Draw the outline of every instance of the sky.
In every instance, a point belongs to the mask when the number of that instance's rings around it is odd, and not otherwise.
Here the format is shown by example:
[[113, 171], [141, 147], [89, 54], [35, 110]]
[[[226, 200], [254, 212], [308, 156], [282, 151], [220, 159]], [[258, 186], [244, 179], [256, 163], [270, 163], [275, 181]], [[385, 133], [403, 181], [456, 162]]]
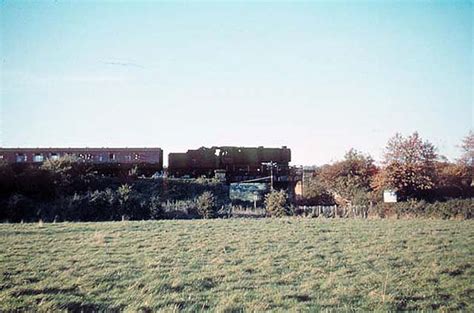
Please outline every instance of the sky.
[[166, 154], [206, 146], [228, 145], [281, 147], [285, 145], [292, 149], [292, 164], [319, 165], [341, 159], [347, 150], [355, 148], [380, 160], [387, 140], [398, 132], [407, 135], [415, 131], [438, 147], [439, 153], [453, 160], [460, 155], [459, 144], [473, 126], [473, 7], [471, 2], [410, 1], [402, 2], [393, 1], [235, 2], [45, 1], [29, 2], [0, 0], [0, 147], [162, 147]]

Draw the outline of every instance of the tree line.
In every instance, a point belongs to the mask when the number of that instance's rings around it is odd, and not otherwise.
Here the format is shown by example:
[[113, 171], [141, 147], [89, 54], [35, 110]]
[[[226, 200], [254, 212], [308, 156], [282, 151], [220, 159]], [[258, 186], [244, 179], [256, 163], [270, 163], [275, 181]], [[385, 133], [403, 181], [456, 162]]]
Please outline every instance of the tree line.
[[[45, 220], [74, 221], [100, 221], [130, 219], [195, 218], [208, 218], [229, 216], [228, 212], [232, 211], [232, 204], [228, 196], [229, 186], [218, 181], [202, 178], [193, 180], [171, 179], [137, 179], [136, 172], [132, 170], [128, 175], [112, 177], [97, 174], [87, 164], [75, 162], [72, 157], [64, 157], [57, 160], [47, 160], [39, 167], [32, 166], [20, 167], [0, 162], [0, 220], [13, 222]], [[296, 203], [288, 202], [288, 192], [275, 191], [267, 195], [263, 204], [268, 216], [296, 215], [300, 205], [336, 205], [340, 207], [369, 206], [371, 213], [383, 217], [393, 211], [397, 214], [448, 218], [455, 217], [470, 218], [474, 215], [473, 188], [474, 133], [470, 132], [461, 143], [462, 157], [455, 161], [450, 161], [438, 154], [435, 145], [421, 138], [416, 132], [406, 137], [397, 134], [388, 141], [382, 162], [377, 165], [371, 156], [353, 149], [349, 150], [342, 160], [314, 168], [304, 183], [304, 196]], [[384, 204], [383, 191], [388, 189], [395, 191], [401, 202], [394, 204]]]
[[[304, 182], [304, 198], [300, 201], [304, 204], [349, 205], [383, 205], [383, 191], [388, 190], [395, 191], [402, 206], [421, 201], [426, 203], [443, 202], [454, 199], [471, 199], [474, 195], [473, 175], [474, 145], [474, 133], [470, 132], [461, 143], [462, 155], [458, 160], [450, 161], [438, 153], [436, 147], [428, 141], [421, 138], [416, 132], [408, 136], [397, 134], [388, 141], [381, 164], [377, 165], [372, 157], [354, 149], [349, 150], [342, 160], [315, 168]], [[472, 200], [466, 200], [466, 206], [472, 206]]]

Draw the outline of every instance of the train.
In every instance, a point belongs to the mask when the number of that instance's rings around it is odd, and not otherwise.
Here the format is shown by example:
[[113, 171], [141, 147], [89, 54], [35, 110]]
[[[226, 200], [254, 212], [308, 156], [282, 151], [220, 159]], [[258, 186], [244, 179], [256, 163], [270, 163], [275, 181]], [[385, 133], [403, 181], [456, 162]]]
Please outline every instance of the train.
[[290, 172], [291, 150], [285, 146], [278, 148], [226, 146], [214, 146], [209, 148], [203, 147], [182, 153], [169, 153], [168, 160], [168, 167], [164, 169], [163, 150], [157, 147], [153, 148], [0, 148], [0, 160], [18, 166], [41, 164], [48, 159], [55, 160], [66, 155], [72, 156], [76, 162], [88, 164], [99, 172], [111, 175], [122, 172], [138, 166], [141, 174], [148, 176], [155, 174], [164, 175], [171, 177], [184, 177], [195, 178], [199, 177], [218, 178], [232, 182], [273, 176], [277, 181], [284, 181], [289, 179]]
[[53, 160], [58, 160], [62, 157], [66, 156], [70, 156], [75, 162], [80, 163], [88, 164], [99, 173], [111, 175], [116, 175], [120, 173], [125, 173], [134, 167], [139, 168], [141, 174], [148, 175], [163, 171], [163, 150], [160, 148], [0, 148], [0, 161], [19, 167], [40, 165], [48, 159]]
[[230, 181], [238, 181], [254, 179], [273, 175], [282, 181], [289, 176], [289, 163], [291, 160], [291, 150], [284, 146], [280, 148], [248, 147], [222, 146], [214, 146], [210, 148], [204, 147], [182, 153], [170, 153], [168, 159], [168, 175], [176, 177], [202, 177], [200, 176], [223, 178]]

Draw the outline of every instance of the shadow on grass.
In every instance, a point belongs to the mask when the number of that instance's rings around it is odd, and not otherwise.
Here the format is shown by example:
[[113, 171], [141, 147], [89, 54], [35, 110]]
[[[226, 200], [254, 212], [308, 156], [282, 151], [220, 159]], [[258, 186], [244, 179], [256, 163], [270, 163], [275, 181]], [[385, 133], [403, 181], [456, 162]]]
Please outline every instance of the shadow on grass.
[[[85, 301], [72, 301], [68, 302], [58, 303], [55, 307], [59, 310], [64, 310], [68, 312], [96, 312], [100, 311], [113, 312], [119, 312], [123, 311], [123, 307], [115, 307], [102, 303], [92, 303]], [[49, 295], [70, 295], [82, 298], [86, 296], [79, 291], [77, 287], [70, 287], [68, 288], [54, 288], [32, 289], [24, 289], [13, 292], [12, 291], [12, 295], [16, 297], [26, 296]]]
[[312, 300], [312, 299], [309, 295], [303, 294], [297, 294], [293, 295], [288, 295], [283, 298], [288, 299], [294, 299], [298, 301], [299, 302], [307, 302]]
[[51, 294], [53, 295], [65, 293], [69, 294], [80, 295], [77, 290], [77, 287], [72, 287], [68, 288], [55, 288], [33, 289], [23, 289], [18, 291], [12, 292], [12, 295], [16, 297], [25, 296], [30, 296], [44, 294]]

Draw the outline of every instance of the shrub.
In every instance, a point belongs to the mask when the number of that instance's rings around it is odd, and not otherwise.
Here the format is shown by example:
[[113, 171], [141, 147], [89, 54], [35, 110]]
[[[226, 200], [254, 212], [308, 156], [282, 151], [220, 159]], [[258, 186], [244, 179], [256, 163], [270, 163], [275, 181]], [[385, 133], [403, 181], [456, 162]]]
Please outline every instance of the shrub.
[[5, 196], [9, 195], [14, 192], [15, 188], [15, 174], [10, 165], [5, 162], [6, 161], [0, 160], [0, 196]]
[[318, 177], [313, 177], [307, 181], [303, 187], [304, 189], [304, 199], [300, 203], [306, 205], [334, 205], [335, 203], [334, 197], [328, 189], [324, 185]]
[[201, 217], [196, 208], [196, 199], [191, 200], [179, 200], [162, 202], [163, 217], [167, 219], [182, 219], [197, 218]]
[[130, 185], [126, 184], [122, 185], [117, 189], [117, 190], [119, 202], [121, 205], [127, 202], [129, 199], [132, 192], [132, 188]]
[[156, 195], [155, 195], [151, 197], [149, 203], [150, 217], [153, 219], [159, 219], [163, 218], [164, 215], [163, 208], [162, 206], [160, 197]]
[[362, 206], [368, 206], [370, 203], [370, 199], [371, 195], [368, 191], [361, 188], [353, 189], [351, 201], [353, 205]]
[[196, 206], [198, 210], [199, 215], [204, 218], [211, 218], [215, 216], [216, 212], [216, 208], [214, 195], [210, 192], [208, 191], [204, 191], [196, 200]]
[[19, 194], [13, 194], [9, 199], [7, 205], [7, 218], [11, 219], [12, 222], [19, 222], [22, 220], [33, 220], [35, 217], [34, 206], [32, 200], [29, 198]]
[[273, 191], [269, 193], [265, 196], [265, 208], [268, 215], [278, 217], [289, 215], [289, 211], [287, 205], [287, 196], [285, 192], [286, 191], [280, 190], [282, 191]]
[[452, 199], [445, 202], [435, 202], [427, 205], [426, 210], [427, 214], [433, 217], [441, 218], [445, 219], [458, 217], [459, 218], [470, 219], [474, 218], [474, 198], [469, 199]]
[[447, 219], [452, 218], [458, 218], [469, 219], [474, 218], [474, 199], [452, 199], [444, 202], [438, 202], [428, 203], [423, 200], [419, 201], [415, 200], [410, 200], [405, 202], [391, 203], [379, 203], [373, 207], [374, 212], [378, 214], [379, 217], [383, 218], [391, 215], [395, 215], [398, 217], [427, 217]]

